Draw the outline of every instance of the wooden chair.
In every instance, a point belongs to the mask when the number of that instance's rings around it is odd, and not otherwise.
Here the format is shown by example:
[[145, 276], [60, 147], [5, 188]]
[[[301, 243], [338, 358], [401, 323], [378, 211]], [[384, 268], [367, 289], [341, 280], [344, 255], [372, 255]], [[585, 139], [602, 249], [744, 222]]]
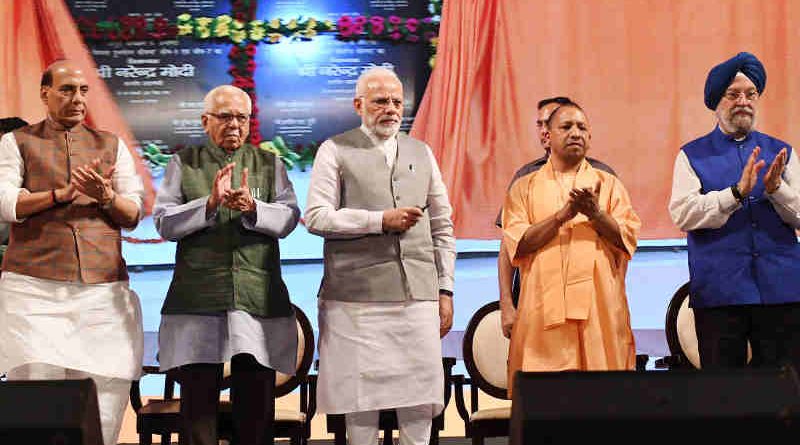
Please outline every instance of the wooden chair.
[[[470, 437], [474, 445], [482, 445], [486, 437], [508, 436], [511, 411], [510, 403], [506, 407], [480, 409], [478, 390], [498, 399], [508, 400], [507, 389], [507, 369], [509, 341], [502, 333], [499, 302], [493, 301], [483, 306], [472, 316], [465, 330], [462, 346], [464, 363], [470, 378], [460, 375], [453, 376], [455, 391], [455, 399], [457, 410], [465, 425], [465, 436]], [[470, 385], [470, 410], [465, 406], [464, 385]]]
[[[444, 403], [445, 407], [439, 415], [433, 419], [431, 430], [430, 445], [439, 445], [439, 432], [444, 430], [444, 415], [451, 396], [451, 388], [450, 381], [452, 374], [452, 369], [457, 359], [450, 357], [443, 357], [444, 380], [445, 384], [444, 391]], [[334, 434], [334, 445], [347, 445], [345, 416], [342, 414], [326, 414], [326, 425], [328, 433]], [[392, 445], [392, 432], [399, 429], [395, 410], [391, 409], [379, 411], [379, 428], [383, 433], [383, 445]]]
[[[671, 369], [701, 369], [697, 335], [696, 337], [694, 314], [693, 309], [688, 306], [690, 297], [690, 285], [688, 281], [676, 291], [670, 301], [667, 312], [665, 323], [665, 332], [671, 356], [664, 358], [664, 363]], [[748, 343], [748, 362], [751, 358], [751, 351]]]
[[[296, 374], [292, 376], [276, 373], [275, 397], [279, 398], [290, 393], [299, 387], [300, 401], [298, 410], [283, 410], [275, 408], [275, 437], [289, 437], [293, 445], [304, 445], [310, 436], [310, 424], [316, 410], [316, 376], [308, 374], [312, 363], [315, 348], [314, 335], [310, 322], [300, 307], [294, 306], [297, 321], [298, 335], [298, 352]], [[174, 398], [174, 387], [179, 378], [174, 372], [166, 372], [163, 399], [150, 400], [146, 405], [142, 403], [138, 380], [132, 383], [130, 398], [132, 406], [137, 415], [137, 431], [140, 445], [151, 445], [153, 434], [161, 435], [161, 445], [169, 444], [171, 433], [180, 433], [180, 399]], [[218, 431], [219, 437], [229, 439], [232, 435], [231, 401], [221, 401], [219, 409]], [[226, 363], [222, 388], [230, 387], [230, 365]], [[155, 374], [160, 373], [157, 366], [143, 366], [144, 374]]]

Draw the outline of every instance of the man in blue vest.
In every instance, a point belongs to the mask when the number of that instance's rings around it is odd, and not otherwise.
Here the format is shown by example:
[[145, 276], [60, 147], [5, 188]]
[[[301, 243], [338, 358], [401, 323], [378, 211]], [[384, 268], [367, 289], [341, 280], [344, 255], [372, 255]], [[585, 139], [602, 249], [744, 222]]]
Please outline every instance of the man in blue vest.
[[752, 54], [743, 52], [711, 69], [705, 85], [705, 105], [717, 115], [718, 125], [712, 132], [683, 146], [676, 159], [669, 210], [674, 223], [688, 234], [689, 267], [691, 284], [689, 307], [693, 307], [702, 368], [720, 368], [743, 367], [747, 362], [747, 342], [752, 348], [751, 366], [768, 367], [790, 364], [800, 365], [800, 249], [795, 232], [800, 225], [800, 163], [789, 144], [755, 130], [757, 107], [766, 85], [766, 72], [761, 62]]

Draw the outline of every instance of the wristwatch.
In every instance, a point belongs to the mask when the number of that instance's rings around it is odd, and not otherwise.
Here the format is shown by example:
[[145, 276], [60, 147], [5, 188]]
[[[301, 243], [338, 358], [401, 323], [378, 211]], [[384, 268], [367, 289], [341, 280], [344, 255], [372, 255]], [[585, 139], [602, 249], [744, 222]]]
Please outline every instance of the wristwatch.
[[738, 184], [733, 184], [730, 188], [733, 195], [736, 200], [741, 204], [743, 204], [745, 198], [741, 193], [738, 187]]

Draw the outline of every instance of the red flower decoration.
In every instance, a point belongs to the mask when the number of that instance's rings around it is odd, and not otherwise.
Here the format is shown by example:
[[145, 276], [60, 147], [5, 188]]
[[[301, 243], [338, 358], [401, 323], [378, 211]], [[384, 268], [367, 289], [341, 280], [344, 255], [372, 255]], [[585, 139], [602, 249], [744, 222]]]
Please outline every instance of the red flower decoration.
[[396, 41], [401, 39], [402, 38], [402, 34], [400, 32], [396, 32], [396, 31], [390, 34], [391, 39]]
[[406, 38], [407, 41], [413, 43], [415, 43], [419, 41], [419, 36], [415, 35], [407, 35]]
[[359, 25], [363, 25], [367, 23], [367, 18], [363, 16], [357, 16], [353, 21], [354, 24]]
[[341, 37], [346, 38], [352, 36], [353, 32], [352, 28], [349, 24], [345, 26], [341, 25], [337, 28], [339, 29], [339, 33]]
[[374, 26], [380, 25], [384, 25], [385, 19], [381, 16], [372, 16], [369, 18], [369, 22]]
[[358, 35], [365, 33], [364, 32], [364, 25], [362, 24], [357, 24], [352, 27], [352, 33]]
[[245, 50], [246, 54], [251, 58], [255, 56], [256, 54], [257, 49], [255, 44], [251, 43], [250, 43], [246, 45]]
[[417, 31], [419, 24], [419, 20], [415, 18], [408, 18], [406, 21], [406, 28], [407, 28], [409, 32], [413, 33]]
[[373, 34], [378, 35], [382, 34], [385, 30], [385, 26], [381, 23], [377, 24], [372, 22], [371, 31]]
[[351, 17], [344, 15], [337, 20], [337, 27], [341, 28], [342, 27], [348, 27], [353, 24]]
[[396, 25], [402, 23], [402, 18], [392, 15], [393, 16], [389, 16], [388, 20], [391, 24]]

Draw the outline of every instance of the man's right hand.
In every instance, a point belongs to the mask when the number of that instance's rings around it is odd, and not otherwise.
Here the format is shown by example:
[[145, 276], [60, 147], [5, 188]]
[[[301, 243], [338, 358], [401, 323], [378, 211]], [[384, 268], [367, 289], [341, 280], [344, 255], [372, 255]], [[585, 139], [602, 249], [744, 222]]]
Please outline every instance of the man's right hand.
[[417, 207], [401, 207], [383, 211], [382, 226], [384, 232], [404, 232], [415, 225], [419, 219], [423, 216], [423, 211]]
[[501, 316], [501, 325], [503, 333], [505, 337], [510, 339], [512, 333], [513, 327], [516, 321], [517, 315], [517, 311], [512, 304], [500, 304]]
[[232, 173], [235, 163], [229, 163], [221, 169], [217, 171], [209, 198], [208, 198], [206, 210], [209, 213], [216, 211], [219, 205], [223, 202], [226, 192], [231, 189], [231, 183]]
[[574, 199], [570, 198], [564, 205], [555, 215], [556, 221], [561, 225], [574, 218], [578, 213], [578, 207]]
[[57, 204], [66, 204], [71, 202], [75, 200], [78, 196], [80, 194], [73, 184], [69, 184], [68, 186], [56, 189], [54, 191]]
[[752, 151], [742, 172], [740, 180], [737, 185], [737, 187], [742, 197], [746, 197], [751, 193], [757, 182], [759, 171], [765, 166], [765, 162], [763, 159], [756, 161], [760, 153], [760, 147], [756, 146]]

